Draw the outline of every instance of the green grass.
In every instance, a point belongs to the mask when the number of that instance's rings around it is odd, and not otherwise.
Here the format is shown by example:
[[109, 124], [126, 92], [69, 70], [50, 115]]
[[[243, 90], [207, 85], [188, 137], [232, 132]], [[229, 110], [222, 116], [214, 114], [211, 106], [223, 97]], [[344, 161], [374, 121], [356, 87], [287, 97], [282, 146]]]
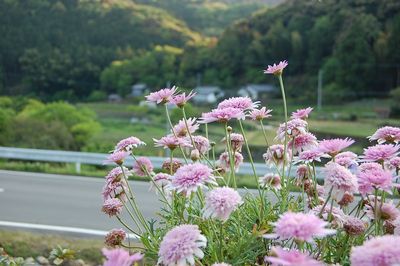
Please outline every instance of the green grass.
[[0, 247], [4, 249], [6, 253], [13, 257], [21, 257], [25, 258], [30, 257], [36, 258], [38, 256], [48, 257], [51, 250], [59, 245], [65, 248], [73, 249], [76, 253], [76, 259], [82, 259], [89, 265], [98, 265], [102, 263], [102, 259], [101, 248], [105, 247], [102, 240], [75, 238], [65, 236], [46, 234], [38, 234], [25, 232], [0, 230]]

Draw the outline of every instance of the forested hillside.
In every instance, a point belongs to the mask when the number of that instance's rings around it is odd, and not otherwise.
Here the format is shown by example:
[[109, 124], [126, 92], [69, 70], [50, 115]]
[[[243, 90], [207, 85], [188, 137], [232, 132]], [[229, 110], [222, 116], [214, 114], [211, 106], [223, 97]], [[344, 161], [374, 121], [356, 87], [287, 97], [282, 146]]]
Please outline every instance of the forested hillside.
[[308, 99], [315, 96], [316, 78], [319, 70], [323, 71], [324, 92], [337, 100], [387, 95], [388, 90], [400, 85], [400, 1], [394, 0], [327, 0], [321, 1], [291, 0], [275, 8], [257, 14], [249, 20], [240, 22], [227, 29], [219, 41], [218, 45], [213, 54], [216, 69], [223, 69], [224, 73], [218, 77], [225, 82], [226, 86], [251, 81], [262, 81], [263, 77], [259, 74], [261, 69], [267, 64], [278, 60], [288, 59], [290, 66], [287, 71], [291, 85], [290, 93]]
[[141, 50], [151, 49], [155, 44], [181, 47], [188, 43], [194, 43], [201, 40], [201, 36], [197, 33], [190, 30], [185, 23], [175, 18], [165, 11], [149, 6], [138, 4], [128, 0], [89, 1], [85, 0], [60, 0], [56, 1], [36, 0], [29, 1], [17, 0], [0, 0], [0, 89], [6, 93], [29, 93], [56, 99], [80, 97], [89, 95], [92, 90], [100, 88], [99, 77], [102, 70], [114, 60], [129, 57]]

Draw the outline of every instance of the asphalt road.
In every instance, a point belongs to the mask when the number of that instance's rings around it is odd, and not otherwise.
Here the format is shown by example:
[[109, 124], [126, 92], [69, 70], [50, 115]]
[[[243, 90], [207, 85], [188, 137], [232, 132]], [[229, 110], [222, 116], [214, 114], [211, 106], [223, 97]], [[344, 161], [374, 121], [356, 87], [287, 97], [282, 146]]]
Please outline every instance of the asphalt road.
[[[104, 179], [84, 177], [10, 171], [0, 170], [0, 228], [24, 228], [29, 230], [64, 231], [69, 231], [73, 234], [81, 235], [79, 229], [88, 229], [96, 230], [93, 235], [100, 234], [113, 228], [120, 228], [122, 227], [115, 218], [110, 218], [101, 212], [102, 198], [101, 193], [104, 183]], [[159, 208], [161, 204], [154, 192], [149, 191], [149, 183], [143, 182], [131, 181], [131, 186], [137, 198], [139, 207], [146, 218], [156, 217], [156, 212]], [[86, 230], [86, 234], [91, 234], [90, 230]]]

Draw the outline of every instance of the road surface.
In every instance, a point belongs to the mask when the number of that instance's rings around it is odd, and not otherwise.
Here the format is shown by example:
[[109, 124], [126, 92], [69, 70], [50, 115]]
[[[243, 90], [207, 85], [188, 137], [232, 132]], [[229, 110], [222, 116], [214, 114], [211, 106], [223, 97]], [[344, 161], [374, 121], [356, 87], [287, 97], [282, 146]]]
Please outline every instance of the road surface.
[[[32, 230], [61, 231], [68, 232], [79, 235], [83, 234], [94, 235], [102, 235], [104, 231], [108, 231], [113, 228], [121, 228], [121, 226], [115, 218], [110, 218], [100, 211], [102, 203], [101, 191], [104, 184], [104, 179], [84, 177], [10, 171], [0, 170], [0, 228], [24, 228]], [[134, 181], [130, 181], [131, 186], [137, 196], [138, 204], [146, 218], [156, 217], [155, 213], [161, 205], [154, 192], [149, 191], [149, 183]]]

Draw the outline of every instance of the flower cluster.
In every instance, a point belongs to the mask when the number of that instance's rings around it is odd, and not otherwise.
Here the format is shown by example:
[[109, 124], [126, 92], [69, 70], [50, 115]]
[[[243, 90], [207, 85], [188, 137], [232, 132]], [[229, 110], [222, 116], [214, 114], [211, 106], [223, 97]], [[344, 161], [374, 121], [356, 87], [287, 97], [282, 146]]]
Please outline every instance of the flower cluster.
[[[231, 97], [220, 102], [215, 108], [196, 117], [187, 118], [185, 107], [196, 93], [180, 92], [176, 86], [153, 92], [146, 97], [148, 101], [164, 105], [169, 127], [167, 135], [154, 139], [154, 147], [168, 150], [169, 157], [161, 161], [137, 155], [137, 150], [145, 143], [133, 136], [129, 137], [118, 142], [106, 161], [115, 165], [105, 178], [102, 210], [107, 216], [117, 218], [127, 231], [113, 228], [106, 236], [105, 243], [114, 250], [102, 250], [107, 259], [104, 265], [131, 265], [141, 260], [143, 265], [175, 266], [180, 265], [289, 265], [297, 266], [348, 265], [400, 265], [400, 212], [398, 203], [400, 160], [400, 128], [391, 126], [381, 127], [368, 139], [373, 143], [360, 155], [348, 150], [356, 141], [346, 137], [320, 140], [310, 130], [313, 120], [311, 107], [296, 110], [288, 117], [286, 102], [284, 98], [284, 121], [276, 129], [270, 130], [271, 125], [266, 126], [272, 111], [249, 97]], [[133, 175], [148, 179], [150, 183], [148, 193], [154, 193], [160, 202], [161, 208], [150, 221], [140, 210], [140, 203], [149, 204], [136, 194], [139, 187], [127, 181]], [[277, 64], [269, 65], [264, 72], [278, 79], [284, 96], [283, 71], [289, 65], [286, 60]], [[252, 152], [250, 140], [258, 135], [245, 133], [247, 128], [256, 128], [265, 141], [264, 153]], [[171, 106], [182, 114], [173, 125], [169, 111]], [[140, 248], [136, 244], [126, 240], [127, 236], [133, 234], [141, 243]], [[266, 161], [263, 165], [255, 164], [255, 160]], [[275, 138], [269, 138], [271, 132], [276, 134]], [[247, 188], [239, 189], [238, 184]], [[128, 248], [133, 254], [122, 248]]]

